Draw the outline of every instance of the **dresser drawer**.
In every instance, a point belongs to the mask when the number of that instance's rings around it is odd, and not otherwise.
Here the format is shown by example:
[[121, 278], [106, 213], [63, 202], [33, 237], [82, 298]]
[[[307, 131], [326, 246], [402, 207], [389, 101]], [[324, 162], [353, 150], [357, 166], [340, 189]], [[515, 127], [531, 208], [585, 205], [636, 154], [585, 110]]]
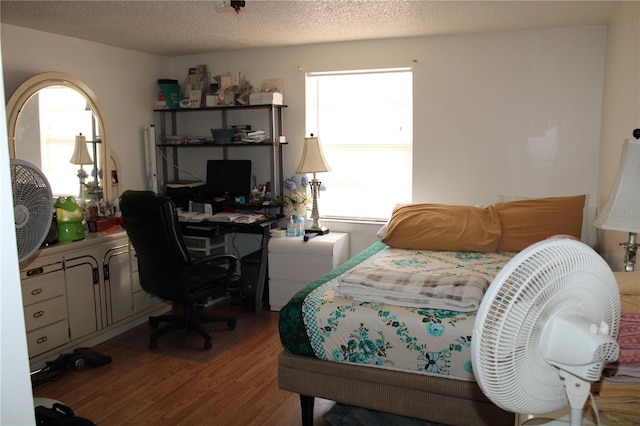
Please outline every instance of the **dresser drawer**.
[[58, 321], [66, 319], [66, 305], [64, 296], [60, 296], [35, 304], [29, 305], [24, 307], [24, 313], [26, 329], [27, 332], [43, 327]]
[[268, 259], [269, 265], [269, 279], [280, 279], [297, 280], [310, 282], [319, 278], [334, 268], [334, 263], [332, 257], [309, 256], [293, 254], [270, 254]]
[[22, 291], [23, 305], [29, 305], [64, 295], [64, 274], [62, 269], [58, 270], [22, 280]]
[[31, 358], [69, 342], [69, 334], [67, 321], [64, 320], [27, 333], [27, 341], [29, 357]]

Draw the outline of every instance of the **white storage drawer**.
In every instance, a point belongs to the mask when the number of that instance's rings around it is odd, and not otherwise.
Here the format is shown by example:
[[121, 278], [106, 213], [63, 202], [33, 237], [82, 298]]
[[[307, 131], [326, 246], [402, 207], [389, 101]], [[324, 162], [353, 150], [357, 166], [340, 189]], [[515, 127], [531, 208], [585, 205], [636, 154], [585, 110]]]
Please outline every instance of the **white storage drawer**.
[[60, 296], [55, 298], [44, 301], [40, 303], [29, 305], [24, 307], [24, 312], [26, 331], [28, 332], [62, 320], [66, 319], [66, 305], [64, 296]]
[[269, 239], [269, 300], [271, 310], [278, 311], [286, 304], [293, 295], [308, 284], [334, 269], [346, 261], [349, 255], [349, 235], [344, 233], [330, 233], [322, 236], [317, 236], [306, 242], [300, 237], [293, 238], [289, 237], [273, 238]]
[[62, 267], [62, 262], [41, 267], [32, 268], [25, 271], [21, 271], [22, 280], [21, 289], [22, 293], [23, 305], [30, 305], [45, 300], [64, 295], [65, 293], [64, 287], [65, 283], [64, 273]]
[[306, 242], [301, 238], [273, 238], [269, 240], [269, 263], [270, 279], [292, 279], [311, 282], [348, 260], [348, 253], [349, 241], [348, 234], [340, 233], [330, 233], [326, 235], [316, 237]]
[[183, 236], [183, 239], [188, 250], [192, 256], [197, 257], [210, 255], [217, 251], [220, 252], [224, 252], [225, 246], [225, 242], [224, 237], [211, 237], [189, 236]]
[[27, 333], [27, 341], [29, 357], [31, 358], [69, 342], [69, 329], [67, 321], [64, 320]]

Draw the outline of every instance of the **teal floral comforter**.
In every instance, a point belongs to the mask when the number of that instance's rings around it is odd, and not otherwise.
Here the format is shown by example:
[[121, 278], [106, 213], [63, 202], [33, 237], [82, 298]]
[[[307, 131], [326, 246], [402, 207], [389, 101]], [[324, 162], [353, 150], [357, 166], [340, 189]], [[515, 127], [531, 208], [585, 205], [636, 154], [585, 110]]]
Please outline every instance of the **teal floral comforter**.
[[443, 276], [448, 275], [480, 275], [491, 281], [499, 271], [512, 257], [514, 253], [479, 253], [397, 249], [389, 247], [380, 242], [376, 243], [335, 270], [307, 286], [293, 297], [289, 303], [280, 311], [280, 338], [285, 349], [294, 354], [335, 362], [345, 362], [447, 377], [470, 381], [474, 380], [471, 364], [470, 345], [475, 313], [433, 309], [427, 307], [411, 308], [366, 302], [358, 302], [334, 295], [339, 275], [360, 264], [384, 268]]

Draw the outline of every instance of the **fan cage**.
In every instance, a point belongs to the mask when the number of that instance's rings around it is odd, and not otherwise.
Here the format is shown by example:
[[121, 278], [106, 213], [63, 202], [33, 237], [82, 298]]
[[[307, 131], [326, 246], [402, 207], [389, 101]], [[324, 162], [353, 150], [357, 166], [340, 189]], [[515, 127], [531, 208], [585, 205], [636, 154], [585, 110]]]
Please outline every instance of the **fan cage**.
[[22, 261], [31, 256], [42, 245], [52, 223], [53, 205], [51, 190], [46, 178], [37, 167], [25, 161], [19, 160], [11, 160], [11, 174], [16, 238], [19, 260]]
[[[483, 391], [495, 403], [508, 411], [532, 414], [544, 414], [567, 406], [567, 398], [563, 383], [558, 374], [558, 369], [544, 361], [540, 354], [540, 336], [550, 317], [560, 312], [581, 316], [596, 324], [604, 321], [609, 327], [609, 335], [618, 337], [620, 301], [616, 282], [606, 262], [588, 246], [580, 242], [566, 239], [555, 239], [535, 244], [517, 255], [496, 277], [487, 292], [479, 310], [474, 330], [473, 349], [474, 373]], [[595, 367], [592, 377], [599, 378], [602, 369], [602, 365]]]

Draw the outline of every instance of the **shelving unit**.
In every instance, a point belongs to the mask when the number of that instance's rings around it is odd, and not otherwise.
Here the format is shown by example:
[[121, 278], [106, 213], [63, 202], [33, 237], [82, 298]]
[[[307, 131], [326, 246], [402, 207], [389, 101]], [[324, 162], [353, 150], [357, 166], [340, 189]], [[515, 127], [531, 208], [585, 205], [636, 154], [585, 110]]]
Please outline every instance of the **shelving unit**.
[[[174, 181], [179, 179], [179, 151], [197, 147], [215, 149], [222, 149], [223, 159], [227, 159], [229, 150], [234, 149], [269, 149], [270, 180], [272, 184], [272, 196], [283, 195], [283, 153], [282, 148], [284, 144], [279, 142], [279, 138], [283, 133], [282, 120], [282, 113], [286, 105], [247, 105], [245, 106], [228, 106], [187, 109], [155, 109], [160, 117], [158, 139], [156, 145], [161, 151], [162, 155], [158, 162], [160, 169], [161, 182]], [[228, 115], [235, 111], [250, 111], [252, 110], [268, 114], [268, 130], [267, 135], [270, 139], [270, 143], [259, 143], [243, 142], [224, 144], [202, 143], [170, 143], [167, 136], [178, 136], [178, 116], [182, 114], [220, 114], [221, 128], [229, 128]], [[166, 159], [170, 153], [173, 160], [171, 166]], [[160, 189], [164, 192], [164, 184]]]

